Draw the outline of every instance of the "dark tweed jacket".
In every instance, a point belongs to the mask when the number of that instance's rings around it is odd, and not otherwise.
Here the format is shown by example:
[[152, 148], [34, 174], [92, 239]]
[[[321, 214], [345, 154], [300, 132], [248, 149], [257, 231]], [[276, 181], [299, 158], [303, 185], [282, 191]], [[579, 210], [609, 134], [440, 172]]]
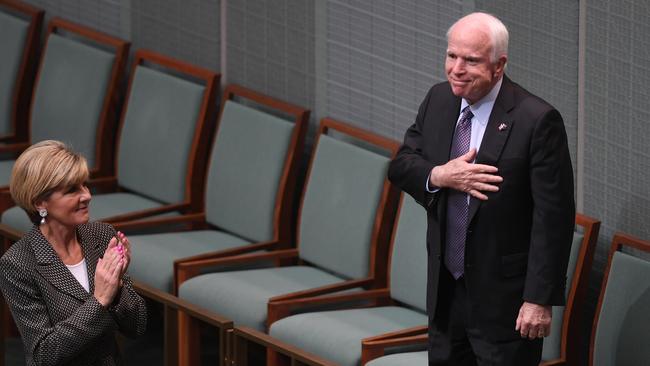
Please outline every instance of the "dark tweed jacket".
[[115, 338], [116, 329], [130, 338], [144, 333], [147, 319], [145, 302], [134, 290], [128, 276], [124, 275], [122, 288], [107, 310], [92, 295], [94, 291], [94, 278], [97, 261], [103, 254], [110, 240], [115, 234], [113, 227], [103, 223], [94, 222], [78, 226], [77, 233], [80, 239], [89, 276], [90, 292], [85, 290], [66, 267], [36, 226], [10, 248], [0, 260], [0, 287], [21, 334], [25, 348], [27, 365], [118, 365], [122, 363]]

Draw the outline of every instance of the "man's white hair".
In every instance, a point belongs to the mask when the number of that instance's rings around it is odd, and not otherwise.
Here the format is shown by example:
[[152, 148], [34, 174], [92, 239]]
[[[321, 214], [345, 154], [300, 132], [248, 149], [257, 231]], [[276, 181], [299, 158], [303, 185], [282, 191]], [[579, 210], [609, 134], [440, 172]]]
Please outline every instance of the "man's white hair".
[[462, 21], [480, 22], [486, 26], [491, 40], [492, 52], [490, 61], [494, 63], [502, 56], [508, 56], [508, 50], [509, 34], [505, 25], [495, 16], [487, 13], [479, 12], [475, 12], [462, 17], [451, 26], [449, 28], [446, 35], [448, 41], [453, 28]]

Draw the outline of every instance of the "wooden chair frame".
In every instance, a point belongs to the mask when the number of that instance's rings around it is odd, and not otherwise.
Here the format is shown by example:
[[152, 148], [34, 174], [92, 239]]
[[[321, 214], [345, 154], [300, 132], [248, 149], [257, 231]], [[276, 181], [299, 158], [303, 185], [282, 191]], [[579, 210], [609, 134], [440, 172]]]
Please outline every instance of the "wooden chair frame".
[[[272, 298], [269, 303], [277, 301], [301, 300], [315, 296], [323, 295], [358, 287], [375, 288], [383, 286], [385, 282], [388, 240], [391, 225], [393, 220], [397, 197], [400, 192], [385, 179], [373, 227], [371, 242], [369, 274], [364, 278], [348, 280], [338, 283], [282, 295]], [[271, 261], [277, 266], [289, 265], [300, 262], [308, 263], [300, 259], [300, 233], [296, 229], [296, 248], [288, 249], [280, 249], [263, 253], [251, 253], [269, 247], [269, 243], [264, 243], [259, 246], [248, 246], [230, 251], [222, 252], [215, 256], [175, 263], [175, 288], [178, 289], [181, 283], [199, 274], [203, 268], [226, 265], [248, 264]], [[393, 156], [399, 147], [398, 143], [394, 141], [325, 117], [321, 122], [314, 146], [314, 150], [318, 145], [318, 141], [321, 135], [327, 134], [330, 130], [347, 135], [386, 150]], [[181, 344], [179, 344], [180, 353], [187, 356], [198, 353], [196, 349], [196, 342], [189, 342], [193, 338], [186, 334], [195, 334], [196, 330], [188, 327], [186, 331], [179, 329]], [[289, 310], [268, 307], [267, 327], [274, 321], [290, 314]], [[310, 176], [314, 158], [312, 153], [308, 170], [306, 177]], [[301, 196], [300, 211], [302, 211], [306, 189], [305, 185]], [[194, 364], [196, 360], [186, 358], [187, 364]], [[262, 334], [260, 338], [260, 342], [267, 338]], [[241, 352], [237, 352], [240, 358], [242, 357]], [[298, 357], [304, 360], [307, 356]], [[243, 347], [240, 339], [239, 347]], [[299, 221], [296, 227], [300, 228]]]
[[[540, 365], [570, 365], [578, 363], [567, 363], [567, 357], [571, 362], [579, 357], [579, 350], [578, 346], [580, 327], [580, 318], [577, 310], [583, 306], [588, 277], [598, 236], [600, 221], [581, 214], [576, 214], [576, 224], [584, 228], [584, 237], [576, 265], [575, 273], [569, 294], [562, 328], [561, 359], [546, 362]], [[374, 301], [379, 305], [396, 303], [390, 296], [390, 288], [386, 288], [348, 294], [284, 300], [276, 300], [269, 302], [269, 314], [272, 308], [278, 314], [287, 315], [294, 311], [310, 306], [343, 303], [349, 303], [357, 301]], [[366, 338], [361, 341], [362, 352], [361, 359], [362, 366], [376, 358], [383, 356], [387, 348], [400, 346], [428, 344], [427, 325], [423, 325]], [[250, 328], [240, 329], [236, 326], [233, 335], [237, 337], [242, 337], [250, 342], [254, 342], [267, 346], [293, 360], [295, 351], [291, 348], [285, 349], [286, 345], [265, 334]], [[395, 221], [391, 236], [391, 252], [397, 230], [398, 220]], [[318, 363], [318, 359], [314, 358], [308, 361]], [[236, 339], [232, 342], [236, 344], [242, 340]], [[309, 358], [308, 354], [299, 354], [303, 357]], [[401, 203], [397, 212], [398, 218], [401, 208]], [[388, 281], [390, 281], [390, 273], [388, 273]], [[391, 254], [388, 268], [390, 268]]]
[[214, 101], [219, 83], [220, 74], [163, 55], [152, 51], [142, 49], [136, 51], [128, 86], [127, 95], [118, 127], [113, 171], [117, 172], [111, 176], [93, 179], [89, 182], [89, 186], [101, 193], [127, 191], [119, 185], [117, 153], [121, 142], [120, 134], [124, 126], [126, 114], [128, 110], [128, 104], [136, 69], [139, 65], [148, 64], [154, 64], [160, 67], [203, 82], [205, 86], [201, 105], [195, 127], [190, 151], [188, 157], [188, 165], [185, 178], [185, 194], [182, 202], [168, 204], [155, 208], [132, 212], [102, 219], [102, 221], [113, 223], [135, 220], [166, 213], [177, 211], [185, 213], [197, 212], [200, 208], [205, 176], [206, 157], [211, 135], [215, 125], [214, 118]]
[[28, 141], [29, 137], [28, 125], [29, 117], [30, 105], [34, 83], [34, 77], [36, 73], [36, 59], [38, 55], [37, 51], [39, 46], [44, 14], [44, 11], [25, 3], [9, 0], [0, 0], [0, 6], [7, 8], [9, 10], [20, 14], [29, 20], [29, 25], [25, 41], [22, 57], [17, 76], [12, 99], [11, 124], [13, 132], [0, 137], [0, 141], [7, 143], [23, 143]]
[[[310, 111], [298, 106], [273, 98], [235, 84], [226, 86], [223, 96], [218, 120], [220, 121], [227, 100], [243, 99], [288, 115], [295, 124], [287, 152], [278, 190], [276, 194], [273, 222], [273, 239], [267, 242], [263, 242], [221, 251], [206, 253], [174, 261], [176, 266], [183, 262], [230, 256], [257, 250], [271, 250], [291, 247], [292, 242], [293, 228], [292, 212], [294, 204], [299, 165], [308, 126]], [[124, 231], [143, 229], [150, 229], [168, 231], [170, 226], [183, 225], [189, 229], [211, 227], [206, 218], [204, 199], [207, 186], [207, 169], [209, 161], [205, 162], [202, 189], [200, 200], [200, 212], [184, 214], [179, 216], [158, 218], [149, 220], [133, 220], [115, 224], [116, 229]], [[230, 363], [230, 346], [228, 342], [232, 328], [232, 322], [222, 324], [214, 322], [207, 322], [219, 329], [225, 341], [221, 343], [220, 364], [225, 365]], [[182, 324], [181, 328], [188, 327], [195, 333], [198, 329], [197, 316], [193, 316], [187, 312], [182, 312], [174, 322]], [[145, 284], [137, 283], [134, 288], [141, 290], [154, 300], [158, 298], [168, 298], [170, 295], [163, 291], [149, 287], [139, 288]], [[179, 355], [168, 355], [184, 360], [190, 364], [194, 364], [197, 353], [187, 354], [182, 348]], [[182, 339], [185, 333], [178, 337], [166, 332], [166, 343], [170, 343], [174, 339]], [[173, 294], [177, 294], [177, 276], [175, 270], [175, 276]], [[216, 136], [220, 123], [218, 122], [214, 135]], [[216, 148], [213, 143], [212, 149]]]
[[564, 313], [564, 317], [562, 325], [560, 357], [555, 360], [551, 360], [540, 363], [543, 366], [578, 365], [580, 362], [580, 354], [581, 322], [582, 318], [581, 309], [584, 309], [590, 271], [592, 267], [593, 259], [601, 222], [593, 218], [578, 213], [576, 216], [576, 225], [581, 226], [584, 231], [584, 237], [578, 256], [570, 290], [568, 294]]
[[650, 253], [650, 242], [619, 232], [614, 235], [610, 249], [606, 268], [604, 274], [599, 297], [592, 325], [591, 331], [589, 357], [589, 366], [594, 365], [594, 352], [596, 337], [596, 333], [598, 326], [598, 321], [602, 308], [605, 292], [607, 285], [614, 253], [621, 250], [625, 247], [635, 249], [643, 252]]
[[[67, 21], [60, 18], [53, 18], [49, 23], [47, 31], [47, 39], [53, 33], [60, 31], [73, 34], [103, 47], [115, 50], [115, 60], [112, 69], [98, 124], [98, 131], [95, 145], [96, 165], [89, 168], [92, 178], [106, 176], [112, 174], [113, 151], [118, 106], [120, 102], [120, 84], [127, 60], [130, 43], [90, 28]], [[0, 153], [10, 153], [17, 156], [30, 146], [31, 136], [31, 116], [29, 122], [24, 128], [27, 130], [18, 132], [29, 136], [25, 141], [0, 147]], [[34, 107], [34, 94], [38, 87], [48, 43], [46, 42], [43, 49], [38, 70], [31, 95], [30, 112]], [[1, 187], [5, 190], [9, 187]]]

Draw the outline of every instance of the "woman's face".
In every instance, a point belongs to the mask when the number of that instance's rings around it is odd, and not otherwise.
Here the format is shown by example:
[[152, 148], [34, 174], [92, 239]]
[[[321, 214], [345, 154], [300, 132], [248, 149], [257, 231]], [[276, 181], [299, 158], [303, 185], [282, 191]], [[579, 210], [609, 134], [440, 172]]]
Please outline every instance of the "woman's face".
[[57, 222], [65, 226], [72, 227], [89, 222], [89, 204], [91, 199], [91, 195], [88, 188], [84, 183], [77, 185], [57, 190], [52, 193], [48, 199], [43, 201], [40, 205], [37, 205], [38, 208], [45, 208], [48, 213], [46, 218], [46, 222]]

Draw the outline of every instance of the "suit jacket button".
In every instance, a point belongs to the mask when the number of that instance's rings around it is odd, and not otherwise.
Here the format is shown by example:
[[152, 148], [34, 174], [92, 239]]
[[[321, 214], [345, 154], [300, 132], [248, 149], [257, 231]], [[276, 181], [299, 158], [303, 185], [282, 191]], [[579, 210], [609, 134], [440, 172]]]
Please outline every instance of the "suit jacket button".
[[441, 255], [440, 254], [436, 254], [438, 255], [436, 256], [438, 260], [441, 260]]

